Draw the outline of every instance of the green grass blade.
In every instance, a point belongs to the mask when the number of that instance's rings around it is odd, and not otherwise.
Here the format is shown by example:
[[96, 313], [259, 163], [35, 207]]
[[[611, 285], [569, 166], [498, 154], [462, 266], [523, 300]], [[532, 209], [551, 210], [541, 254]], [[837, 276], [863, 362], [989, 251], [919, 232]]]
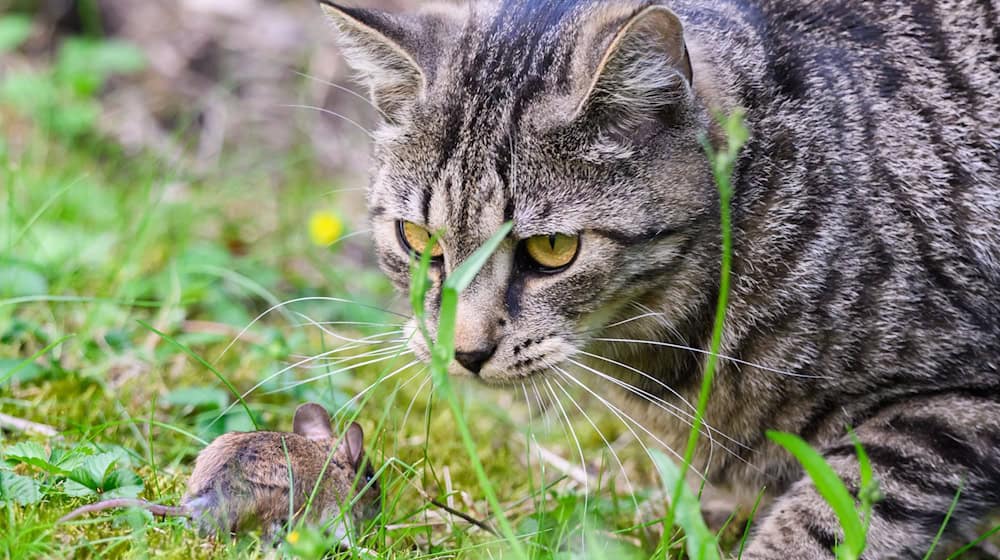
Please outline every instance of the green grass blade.
[[186, 346], [142, 320], [137, 320], [137, 322], [146, 329], [156, 334], [192, 358], [215, 375], [236, 398], [245, 411], [251, 422], [254, 426], [255, 430], [259, 430], [260, 426], [250, 408], [239, 392], [225, 376], [209, 363]]
[[[425, 316], [424, 303], [430, 283], [427, 277], [430, 265], [429, 250], [425, 253], [417, 264], [412, 267], [411, 290], [411, 303], [421, 331], [430, 347], [431, 355], [430, 368], [435, 387], [450, 408], [461, 440], [479, 484], [496, 518], [501, 533], [518, 558], [528, 558], [527, 554], [514, 532], [502, 506], [479, 458], [476, 446], [457, 397], [451, 385], [447, 369], [454, 357], [454, 336], [459, 294], [467, 287], [512, 229], [512, 223], [507, 222], [463, 263], [450, 274], [442, 287], [441, 300], [438, 319], [437, 338], [433, 343], [424, 320]], [[430, 243], [436, 243], [439, 235], [435, 234]]]
[[967, 552], [995, 534], [1000, 533], [1000, 525], [998, 525], [987, 531], [971, 542], [967, 544], [948, 557], [947, 560], [955, 560], [960, 558]]
[[870, 524], [871, 516], [874, 504], [882, 499], [882, 496], [878, 482], [874, 475], [873, 469], [868, 455], [859, 439], [851, 429], [850, 434], [856, 449], [856, 454], [859, 462], [860, 474], [860, 485], [858, 499], [860, 503], [860, 508], [866, 532]]
[[736, 558], [741, 559], [747, 542], [749, 538], [752, 525], [761, 502], [764, 495], [765, 489], [762, 489], [758, 494], [748, 517], [745, 528], [740, 541], [739, 549]]
[[684, 530], [687, 554], [690, 560], [720, 560], [717, 538], [708, 528], [702, 516], [700, 502], [684, 482], [684, 472], [679, 468], [665, 455], [657, 449], [652, 449], [649, 454], [659, 472], [665, 491], [670, 492], [679, 485], [682, 490], [679, 494], [675, 494], [675, 500], [671, 505], [671, 509], [675, 511], [677, 524]]
[[503, 241], [509, 234], [513, 227], [513, 222], [507, 222], [501, 226], [499, 230], [457, 268], [450, 273], [444, 284], [445, 289], [453, 289], [457, 293], [464, 291]]
[[866, 537], [863, 524], [856, 508], [855, 502], [843, 482], [822, 456], [798, 436], [782, 432], [768, 431], [767, 436], [792, 454], [799, 462], [813, 481], [818, 492], [830, 506], [839, 520], [844, 531], [844, 544], [856, 559], [864, 549]]
[[[727, 133], [727, 147], [721, 151], [716, 151], [707, 140], [703, 138], [704, 148], [711, 164], [720, 199], [721, 256], [719, 292], [716, 307], [710, 349], [705, 365], [698, 401], [684, 455], [683, 469], [684, 473], [689, 469], [696, 451], [713, 382], [721, 347], [727, 309], [732, 263], [732, 231], [730, 202], [732, 195], [731, 180], [736, 160], [749, 135], [743, 120], [744, 112], [738, 110], [720, 121]], [[665, 522], [664, 539], [672, 532], [675, 512], [673, 507], [683, 489], [683, 475], [674, 490], [672, 502]]]
[[859, 462], [861, 487], [865, 487], [871, 485], [874, 481], [873, 469], [869, 458], [862, 444], [852, 430], [851, 433], [851, 437], [855, 446], [857, 457]]
[[927, 552], [923, 558], [923, 560], [929, 560], [937, 546], [951, 518], [958, 503], [964, 487], [964, 480], [960, 484], [955, 494], [944, 519], [935, 536]]
[[40, 357], [60, 345], [67, 340], [74, 337], [71, 333], [70, 335], [66, 335], [43, 348], [11, 369], [7, 371], [3, 379], [0, 379], [0, 387], [4, 384], [22, 369], [26, 367]]

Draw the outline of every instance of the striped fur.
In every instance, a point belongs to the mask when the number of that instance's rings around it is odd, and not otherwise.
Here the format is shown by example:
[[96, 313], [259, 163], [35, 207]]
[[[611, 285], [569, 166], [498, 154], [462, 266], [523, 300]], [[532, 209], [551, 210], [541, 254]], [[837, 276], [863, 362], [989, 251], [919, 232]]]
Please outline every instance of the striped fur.
[[[441, 280], [506, 220], [514, 219], [514, 233], [462, 297], [457, 337], [459, 349], [498, 345], [478, 376], [486, 383], [512, 386], [538, 375], [569, 381], [554, 366], [603, 394], [612, 392], [592, 373], [570, 364], [588, 352], [627, 364], [627, 368], [592, 359], [589, 365], [643, 391], [616, 397], [667, 443], [679, 449], [688, 428], [651, 401], [658, 400], [682, 407], [695, 400], [704, 355], [648, 343], [599, 341], [607, 337], [707, 348], [719, 269], [718, 198], [699, 140], [721, 141], [711, 113], [744, 106], [752, 136], [734, 174], [735, 265], [723, 354], [741, 361], [723, 360], [707, 415], [723, 453], [701, 449], [697, 462], [717, 485], [752, 492], [766, 485], [774, 500], [744, 558], [829, 558], [839, 527], [798, 466], [764, 437], [767, 428], [795, 432], [823, 451], [843, 478], [856, 484], [858, 468], [844, 426], [852, 426], [868, 449], [887, 497], [875, 509], [868, 558], [918, 558], [926, 550], [960, 484], [964, 492], [944, 539], [953, 539], [1000, 505], [1000, 57], [1000, 3], [996, 0], [606, 0], [503, 1], [431, 7], [408, 17], [327, 5], [345, 49], [387, 119], [377, 133], [369, 201], [379, 256], [388, 275], [404, 290], [408, 284], [407, 256], [394, 233], [398, 219], [444, 230], [445, 263], [434, 271], [435, 291]], [[552, 233], [581, 234], [581, 251], [571, 268], [556, 275], [538, 275], [519, 265], [517, 239]], [[649, 309], [657, 315], [610, 327], [639, 313]], [[418, 334], [413, 349], [426, 358], [426, 346]], [[434, 318], [438, 299], [430, 297], [427, 312]]]

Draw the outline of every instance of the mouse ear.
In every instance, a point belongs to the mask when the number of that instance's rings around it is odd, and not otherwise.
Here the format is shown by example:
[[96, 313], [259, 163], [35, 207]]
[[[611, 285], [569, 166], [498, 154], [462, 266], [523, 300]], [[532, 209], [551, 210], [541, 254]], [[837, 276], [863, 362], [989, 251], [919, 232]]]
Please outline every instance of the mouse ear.
[[353, 421], [346, 431], [341, 445], [351, 463], [356, 470], [360, 468], [363, 455], [364, 443], [364, 435], [363, 430], [359, 424]]
[[325, 441], [333, 438], [333, 432], [328, 412], [323, 406], [315, 403], [307, 403], [298, 407], [294, 415], [293, 428], [294, 433], [315, 441]]

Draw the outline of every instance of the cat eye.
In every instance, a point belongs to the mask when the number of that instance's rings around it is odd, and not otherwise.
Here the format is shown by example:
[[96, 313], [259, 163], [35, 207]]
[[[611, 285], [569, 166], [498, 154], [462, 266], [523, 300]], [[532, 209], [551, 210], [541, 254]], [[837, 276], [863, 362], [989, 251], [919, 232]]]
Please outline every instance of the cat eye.
[[561, 234], [535, 236], [524, 241], [524, 248], [527, 255], [537, 266], [546, 271], [557, 271], [569, 266], [575, 258], [579, 249], [579, 237]]
[[[428, 250], [428, 246], [431, 242], [432, 234], [426, 229], [411, 222], [398, 221], [398, 237], [405, 250], [412, 252], [418, 257]], [[443, 258], [443, 246], [439, 243], [435, 243], [430, 250], [430, 256], [435, 259]]]

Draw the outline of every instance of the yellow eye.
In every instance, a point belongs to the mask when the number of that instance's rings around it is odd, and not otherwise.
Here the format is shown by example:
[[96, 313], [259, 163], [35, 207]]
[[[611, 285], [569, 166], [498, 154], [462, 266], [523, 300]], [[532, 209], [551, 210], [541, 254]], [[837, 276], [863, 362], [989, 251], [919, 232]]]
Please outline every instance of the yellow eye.
[[525, 241], [525, 248], [529, 257], [541, 267], [549, 269], [557, 269], [565, 267], [573, 261], [579, 249], [579, 237], [560, 234], [537, 236], [529, 238]]
[[[418, 256], [422, 255], [426, 250], [431, 241], [432, 236], [430, 232], [426, 229], [410, 222], [400, 221], [398, 227], [400, 239], [406, 250], [412, 251]], [[439, 258], [443, 256], [443, 248], [440, 243], [436, 243], [430, 250], [430, 254], [432, 258]]]

